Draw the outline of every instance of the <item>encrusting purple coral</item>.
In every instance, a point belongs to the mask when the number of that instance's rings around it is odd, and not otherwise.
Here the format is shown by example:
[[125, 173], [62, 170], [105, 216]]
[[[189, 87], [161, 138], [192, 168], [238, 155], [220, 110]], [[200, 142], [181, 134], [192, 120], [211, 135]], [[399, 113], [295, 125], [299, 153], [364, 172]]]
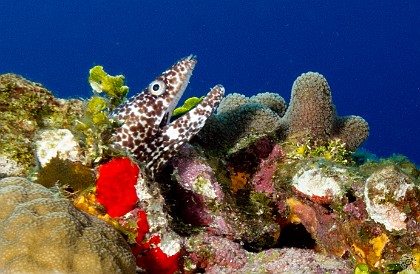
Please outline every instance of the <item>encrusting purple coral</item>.
[[205, 273], [309, 273], [353, 273], [350, 263], [345, 260], [326, 255], [316, 253], [311, 250], [307, 250], [294, 248], [271, 249], [256, 253], [246, 251], [241, 244], [233, 242], [225, 238], [211, 235], [204, 233], [200, 233], [189, 238], [185, 245], [186, 252], [185, 261], [187, 273], [202, 273], [199, 271], [205, 271]]
[[[195, 225], [208, 226], [218, 224], [214, 219], [219, 219], [209, 207], [210, 202], [215, 205], [223, 201], [224, 195], [215, 177], [215, 172], [201, 159], [192, 155], [197, 152], [190, 146], [185, 146], [181, 151], [179, 156], [172, 159], [171, 163], [174, 169], [174, 176], [178, 183], [175, 189], [177, 200], [179, 204], [179, 210], [177, 214], [184, 222]], [[217, 228], [222, 233], [227, 233], [225, 225]]]
[[274, 241], [276, 231], [278, 231], [279, 227], [274, 220], [262, 218], [260, 220], [249, 218], [250, 215], [261, 215], [251, 208], [258, 203], [247, 202], [241, 204], [241, 199], [237, 200], [237, 197], [233, 197], [231, 193], [224, 191], [218, 180], [217, 173], [209, 164], [209, 160], [195, 150], [191, 147], [185, 147], [180, 154], [171, 161], [174, 170], [172, 176], [175, 183], [173, 194], [176, 198], [174, 202], [174, 214], [183, 222], [196, 227], [201, 227], [208, 231], [216, 235], [224, 235], [236, 239], [246, 241], [252, 243], [257, 243], [265, 240], [261, 239], [270, 238]]

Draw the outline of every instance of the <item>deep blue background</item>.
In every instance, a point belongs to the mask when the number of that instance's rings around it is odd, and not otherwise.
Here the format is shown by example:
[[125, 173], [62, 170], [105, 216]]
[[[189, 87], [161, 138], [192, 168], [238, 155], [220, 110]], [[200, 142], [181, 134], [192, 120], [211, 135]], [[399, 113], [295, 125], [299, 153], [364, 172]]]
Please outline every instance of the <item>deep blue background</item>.
[[420, 164], [420, 2], [416, 0], [382, 1], [357, 0], [353, 1], [284, 0], [260, 1], [203, 1], [197, 0], [183, 1], [135, 0], [115, 1], [81, 0], [66, 1], [48, 0], [37, 1], [3, 0], [0, 4], [0, 73], [13, 72], [43, 84], [60, 97], [89, 97], [91, 90], [87, 82], [88, 70], [99, 63], [111, 74], [125, 74], [132, 95], [146, 86], [152, 79], [180, 58], [192, 53], [197, 55], [199, 61], [184, 99], [193, 95], [203, 95], [215, 84], [223, 84], [228, 92], [238, 92], [249, 95], [267, 91], [279, 92], [288, 102], [293, 81], [303, 72], [318, 71], [326, 77], [332, 89], [334, 102], [340, 115], [360, 115], [370, 123], [371, 135], [364, 147], [380, 156], [388, 156], [393, 153], [402, 153]]

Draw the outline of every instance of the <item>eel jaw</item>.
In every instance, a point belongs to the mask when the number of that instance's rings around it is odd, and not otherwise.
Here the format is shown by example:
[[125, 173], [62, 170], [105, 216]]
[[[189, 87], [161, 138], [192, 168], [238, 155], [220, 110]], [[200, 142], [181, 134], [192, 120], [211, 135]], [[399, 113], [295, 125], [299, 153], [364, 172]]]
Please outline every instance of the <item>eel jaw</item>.
[[175, 64], [154, 81], [150, 84], [148, 89], [150, 90], [154, 82], [156, 82], [159, 78], [163, 78], [166, 86], [166, 90], [161, 96], [165, 99], [166, 103], [162, 106], [166, 109], [161, 117], [160, 123], [159, 123], [162, 127], [169, 123], [173, 112], [178, 103], [185, 91], [189, 83], [190, 78], [197, 62], [196, 57], [192, 55], [182, 59]]

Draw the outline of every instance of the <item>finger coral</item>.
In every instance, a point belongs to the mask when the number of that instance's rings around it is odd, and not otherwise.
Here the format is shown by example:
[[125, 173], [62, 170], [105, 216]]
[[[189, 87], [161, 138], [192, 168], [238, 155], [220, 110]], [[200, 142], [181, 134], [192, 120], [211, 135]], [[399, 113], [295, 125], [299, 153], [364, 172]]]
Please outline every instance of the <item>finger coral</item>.
[[290, 104], [282, 120], [283, 125], [285, 128], [287, 136], [296, 135], [308, 136], [313, 140], [318, 140], [341, 139], [346, 145], [348, 150], [354, 150], [367, 139], [369, 132], [368, 124], [363, 118], [356, 116], [338, 117], [332, 101], [331, 91], [326, 79], [321, 74], [314, 72], [309, 72], [303, 74], [295, 80], [292, 89]]
[[120, 234], [101, 220], [77, 210], [65, 198], [60, 198], [41, 185], [32, 183], [23, 178], [9, 177], [0, 181], [0, 240], [0, 272], [5, 273], [135, 273], [135, 260], [127, 244]]
[[[286, 108], [285, 102], [279, 95], [275, 95], [271, 93], [267, 93], [259, 94], [251, 98], [248, 98], [239, 94], [235, 93], [227, 96], [222, 101], [217, 111], [217, 115], [214, 115], [209, 118], [205, 126], [199, 134], [199, 142], [205, 146], [211, 148], [229, 148], [231, 153], [241, 148], [246, 147], [251, 143], [257, 139], [268, 134], [272, 134], [281, 128], [281, 116]], [[216, 143], [212, 140], [218, 140]]]
[[[290, 103], [288, 109], [284, 100], [280, 95], [273, 93], [261, 93], [249, 98], [237, 93], [230, 94], [223, 99], [217, 111], [217, 115], [213, 115], [199, 134], [199, 143], [208, 148], [228, 148], [231, 153], [245, 147], [263, 136], [270, 135], [275, 135], [281, 139], [298, 136], [309, 138], [314, 141], [329, 141], [333, 139], [339, 139], [346, 144], [346, 148], [351, 151], [356, 150], [367, 138], [369, 134], [369, 128], [367, 122], [359, 116], [347, 116], [341, 117], [337, 116], [332, 100], [330, 88], [326, 80], [320, 73], [309, 72], [303, 74], [295, 80], [292, 90]], [[218, 142], [212, 142], [217, 138]]]
[[256, 95], [251, 97], [250, 100], [251, 102], [260, 103], [265, 105], [275, 112], [281, 117], [283, 116], [287, 108], [287, 105], [285, 101], [279, 94], [275, 93], [272, 93], [266, 92], [264, 93], [260, 93]]

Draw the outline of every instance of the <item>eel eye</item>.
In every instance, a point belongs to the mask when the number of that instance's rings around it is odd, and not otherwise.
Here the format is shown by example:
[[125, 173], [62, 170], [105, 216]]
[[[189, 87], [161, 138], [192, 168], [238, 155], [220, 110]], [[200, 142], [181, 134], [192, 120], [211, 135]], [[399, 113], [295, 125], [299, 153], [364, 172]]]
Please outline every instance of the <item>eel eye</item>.
[[161, 80], [156, 80], [152, 82], [149, 85], [148, 89], [150, 93], [156, 96], [158, 96], [162, 94], [166, 89], [166, 84]]

